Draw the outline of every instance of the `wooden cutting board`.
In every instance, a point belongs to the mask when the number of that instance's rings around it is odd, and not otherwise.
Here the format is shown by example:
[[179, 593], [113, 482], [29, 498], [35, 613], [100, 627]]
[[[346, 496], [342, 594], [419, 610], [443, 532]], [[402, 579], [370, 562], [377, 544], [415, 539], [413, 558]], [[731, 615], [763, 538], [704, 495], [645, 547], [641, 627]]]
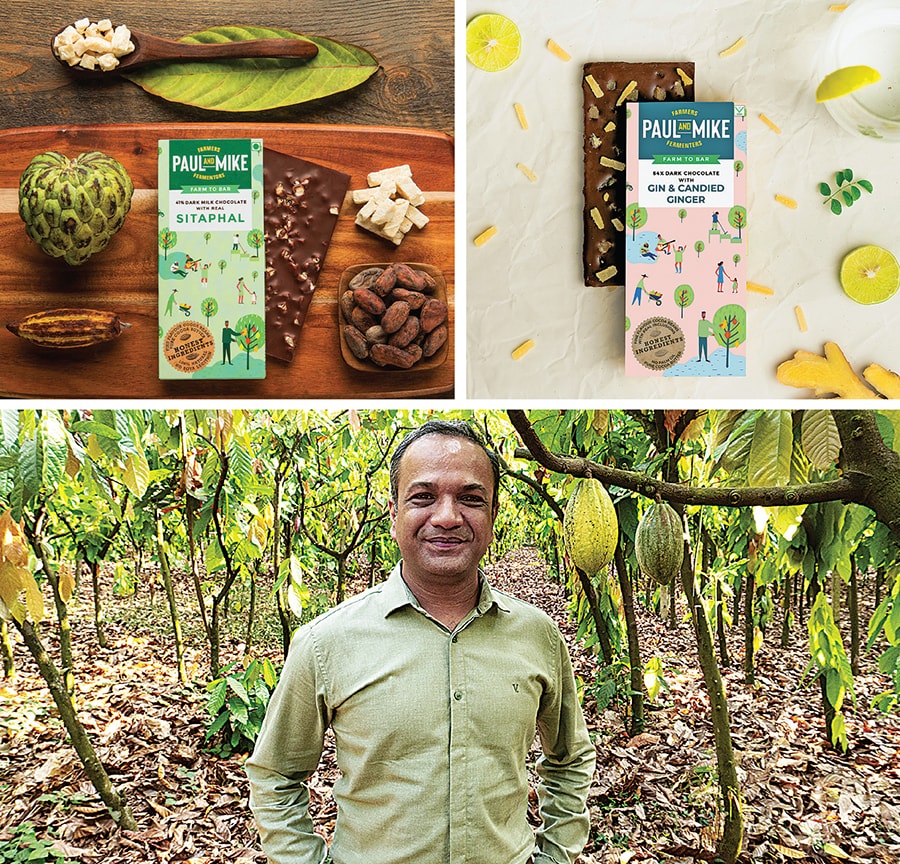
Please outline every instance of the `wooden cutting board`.
[[[0, 130], [0, 388], [0, 396], [27, 398], [223, 398], [310, 399], [452, 397], [454, 386], [454, 144], [448, 135], [429, 131], [381, 127], [284, 124], [201, 123], [36, 127]], [[365, 187], [368, 172], [407, 162], [427, 201], [421, 208], [431, 220], [423, 230], [410, 232], [398, 248], [354, 225], [357, 207], [346, 198], [293, 361], [289, 364], [268, 357], [265, 381], [159, 381], [157, 353], [157, 141], [161, 138], [197, 138], [260, 137], [267, 146], [350, 174], [350, 189]], [[452, 344], [445, 364], [430, 370], [360, 372], [343, 361], [339, 338], [337, 299], [341, 273], [352, 265], [390, 260], [424, 262], [440, 268], [446, 276]], [[134, 181], [136, 195], [124, 226], [106, 249], [78, 268], [47, 256], [27, 236], [17, 212], [19, 177], [34, 155], [52, 149], [72, 156], [97, 148], [121, 161]], [[29, 345], [8, 331], [4, 324], [33, 312], [69, 306], [114, 310], [131, 327], [113, 342], [86, 349], [54, 351]]]

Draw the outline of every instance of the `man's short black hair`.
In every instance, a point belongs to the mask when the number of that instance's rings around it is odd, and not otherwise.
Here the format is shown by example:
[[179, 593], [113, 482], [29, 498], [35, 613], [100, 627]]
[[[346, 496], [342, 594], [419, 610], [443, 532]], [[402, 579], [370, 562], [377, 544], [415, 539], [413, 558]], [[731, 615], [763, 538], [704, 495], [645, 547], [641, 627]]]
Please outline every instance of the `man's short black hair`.
[[494, 484], [492, 500], [492, 507], [496, 510], [499, 495], [500, 463], [498, 454], [486, 446], [480, 436], [465, 420], [430, 420], [408, 432], [395, 449], [392, 455], [390, 465], [390, 492], [392, 501], [397, 502], [400, 462], [404, 453], [413, 442], [425, 436], [435, 434], [465, 438], [477, 444], [488, 457], [492, 471]]

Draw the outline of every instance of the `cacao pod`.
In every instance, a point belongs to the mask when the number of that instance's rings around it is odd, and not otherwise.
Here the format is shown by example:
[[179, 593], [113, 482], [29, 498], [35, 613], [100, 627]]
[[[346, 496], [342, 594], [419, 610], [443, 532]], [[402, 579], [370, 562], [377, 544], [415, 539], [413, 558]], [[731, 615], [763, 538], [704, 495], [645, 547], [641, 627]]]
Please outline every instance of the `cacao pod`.
[[76, 308], [63, 308], [33, 313], [18, 321], [10, 322], [6, 325], [8, 330], [26, 341], [42, 347], [64, 349], [88, 347], [112, 340], [121, 334], [122, 330], [130, 325], [123, 323], [115, 313], [99, 310]]
[[612, 561], [618, 538], [618, 524], [614, 505], [606, 489], [600, 481], [593, 479], [586, 479], [578, 482], [567, 503], [563, 521], [563, 534], [565, 547], [571, 559], [579, 569], [591, 575], [598, 573]]
[[635, 551], [638, 563], [642, 572], [661, 584], [669, 585], [680, 571], [684, 556], [684, 528], [680, 515], [666, 502], [655, 502], [648, 507], [638, 525], [635, 537]]

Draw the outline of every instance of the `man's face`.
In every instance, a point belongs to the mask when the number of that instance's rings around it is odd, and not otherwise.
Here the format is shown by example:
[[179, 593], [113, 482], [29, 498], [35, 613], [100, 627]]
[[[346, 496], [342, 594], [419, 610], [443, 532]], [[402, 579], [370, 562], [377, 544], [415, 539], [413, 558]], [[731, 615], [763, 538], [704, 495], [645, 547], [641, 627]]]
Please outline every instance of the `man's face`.
[[452, 580], [476, 574], [478, 565], [491, 543], [495, 513], [492, 501], [494, 480], [489, 459], [480, 446], [467, 438], [431, 433], [413, 442], [402, 456], [398, 470], [397, 500], [391, 502], [391, 534], [400, 548], [405, 572], [420, 580]]

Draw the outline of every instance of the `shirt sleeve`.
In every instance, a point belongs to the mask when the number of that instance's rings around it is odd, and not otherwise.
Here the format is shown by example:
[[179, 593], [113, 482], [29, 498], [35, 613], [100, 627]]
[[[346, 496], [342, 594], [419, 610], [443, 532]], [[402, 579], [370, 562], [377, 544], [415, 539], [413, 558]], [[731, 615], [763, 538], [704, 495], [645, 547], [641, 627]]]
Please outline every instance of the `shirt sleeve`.
[[325, 685], [317, 661], [314, 640], [308, 628], [301, 628], [294, 638], [281, 677], [270, 702], [253, 753], [245, 764], [250, 784], [250, 806], [258, 826], [262, 848], [271, 864], [323, 864], [327, 859], [326, 842], [315, 832], [309, 812], [308, 779], [316, 770], [322, 753], [325, 731], [330, 722], [330, 713], [325, 702]]
[[534, 864], [573, 864], [588, 840], [590, 824], [587, 799], [595, 767], [596, 752], [588, 732], [579, 700], [573, 671], [567, 648], [558, 630], [552, 625], [552, 637], [555, 644], [557, 664], [556, 688], [548, 692], [538, 715], [538, 728], [543, 754], [537, 762], [539, 807], [543, 824], [537, 831]]

